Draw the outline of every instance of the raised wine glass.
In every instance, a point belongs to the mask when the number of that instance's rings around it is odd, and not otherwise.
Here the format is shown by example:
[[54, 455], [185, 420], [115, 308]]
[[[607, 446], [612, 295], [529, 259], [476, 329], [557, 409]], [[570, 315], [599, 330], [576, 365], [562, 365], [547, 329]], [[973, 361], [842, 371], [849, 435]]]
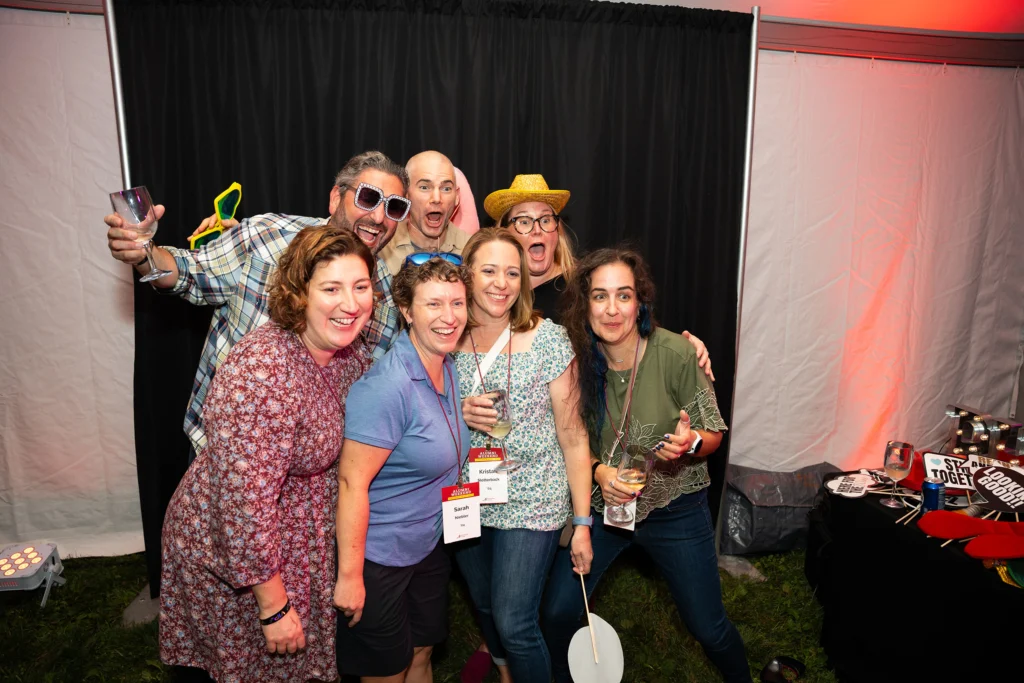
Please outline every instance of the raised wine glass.
[[157, 231], [158, 223], [148, 189], [144, 185], [109, 194], [113, 209], [122, 219], [124, 229], [133, 231], [137, 233], [137, 242], [144, 248], [150, 272], [140, 278], [140, 282], [148, 282], [172, 273], [158, 268], [153, 258], [152, 251], [152, 239]]
[[[618, 482], [629, 489], [638, 493], [645, 487], [656, 457], [652, 450], [632, 443], [623, 452], [618, 466], [616, 477]], [[624, 504], [612, 507], [608, 510], [607, 515], [609, 520], [618, 524], [626, 524], [633, 520], [633, 515]]]
[[897, 482], [907, 477], [910, 472], [913, 461], [914, 449], [911, 444], [897, 441], [888, 441], [884, 461], [884, 469], [887, 476], [893, 480], [893, 489], [889, 499], [883, 499], [880, 504], [892, 508], [900, 508], [904, 507], [902, 502], [895, 499]]
[[511, 404], [506, 390], [498, 389], [488, 393], [488, 397], [492, 400], [492, 408], [498, 412], [497, 421], [492, 427], [489, 433], [500, 441], [503, 457], [502, 461], [493, 469], [498, 472], [512, 472], [520, 466], [521, 462], [510, 456], [505, 445], [505, 438], [511, 430], [513, 425], [513, 420]]

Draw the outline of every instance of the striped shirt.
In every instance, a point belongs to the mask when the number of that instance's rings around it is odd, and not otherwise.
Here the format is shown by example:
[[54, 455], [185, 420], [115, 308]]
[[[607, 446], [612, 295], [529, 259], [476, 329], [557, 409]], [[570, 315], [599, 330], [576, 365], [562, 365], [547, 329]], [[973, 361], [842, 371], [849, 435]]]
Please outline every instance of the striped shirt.
[[[268, 320], [269, 283], [278, 261], [292, 239], [304, 228], [327, 225], [327, 219], [270, 214], [263, 214], [245, 220], [213, 241], [196, 250], [165, 247], [175, 258], [180, 276], [172, 289], [156, 289], [162, 293], [180, 296], [191, 303], [216, 307], [194, 381], [192, 393], [185, 417], [184, 429], [197, 453], [205, 447], [207, 440], [202, 421], [203, 404], [216, 370], [236, 342]], [[363, 332], [375, 360], [383, 356], [398, 333], [398, 315], [391, 294], [391, 275], [383, 259], [378, 259], [373, 285], [377, 300], [373, 315]]]

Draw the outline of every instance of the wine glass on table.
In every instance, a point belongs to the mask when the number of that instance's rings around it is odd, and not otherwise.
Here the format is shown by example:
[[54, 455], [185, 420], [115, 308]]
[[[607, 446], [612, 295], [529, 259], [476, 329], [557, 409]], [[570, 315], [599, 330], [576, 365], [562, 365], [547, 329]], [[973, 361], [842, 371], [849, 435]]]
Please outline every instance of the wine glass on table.
[[[617, 470], [616, 479], [622, 485], [637, 493], [645, 487], [651, 472], [655, 459], [654, 451], [632, 443], [623, 452]], [[618, 524], [626, 524], [633, 520], [633, 515], [624, 504], [609, 508], [607, 515], [609, 520]]]
[[887, 476], [893, 480], [893, 489], [889, 499], [882, 500], [881, 504], [891, 508], [900, 508], [904, 507], [902, 502], [895, 499], [897, 482], [907, 477], [910, 472], [913, 461], [914, 449], [911, 444], [897, 441], [888, 441], [886, 448], [884, 463], [884, 469]]
[[122, 219], [124, 229], [134, 231], [137, 235], [137, 240], [144, 249], [150, 272], [140, 278], [141, 282], [148, 282], [172, 273], [158, 268], [153, 258], [152, 251], [152, 239], [157, 230], [158, 224], [149, 191], [144, 185], [109, 194], [113, 209]]
[[498, 412], [496, 420], [489, 433], [500, 441], [503, 459], [494, 469], [498, 472], [512, 472], [520, 466], [521, 462], [510, 456], [505, 445], [505, 440], [513, 425], [512, 410], [509, 398], [506, 390], [497, 389], [488, 393], [488, 397], [492, 399], [492, 408]]

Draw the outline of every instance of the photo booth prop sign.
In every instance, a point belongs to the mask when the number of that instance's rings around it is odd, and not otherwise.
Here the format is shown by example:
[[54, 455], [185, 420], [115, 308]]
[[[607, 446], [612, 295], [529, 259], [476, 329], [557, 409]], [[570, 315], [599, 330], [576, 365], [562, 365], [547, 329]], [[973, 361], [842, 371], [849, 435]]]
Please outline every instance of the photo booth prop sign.
[[873, 477], [863, 474], [852, 474], [834, 478], [826, 483], [826, 487], [831, 493], [845, 497], [856, 498], [865, 496], [868, 489], [877, 485], [878, 483]]
[[927, 477], [940, 479], [948, 488], [963, 489], [974, 489], [973, 478], [973, 472], [967, 459], [935, 453], [925, 452], [923, 458]]
[[975, 472], [973, 480], [974, 488], [985, 497], [986, 502], [978, 503], [981, 507], [1002, 512], [1019, 512], [1024, 511], [1024, 474], [1014, 469], [990, 466], [979, 469]]

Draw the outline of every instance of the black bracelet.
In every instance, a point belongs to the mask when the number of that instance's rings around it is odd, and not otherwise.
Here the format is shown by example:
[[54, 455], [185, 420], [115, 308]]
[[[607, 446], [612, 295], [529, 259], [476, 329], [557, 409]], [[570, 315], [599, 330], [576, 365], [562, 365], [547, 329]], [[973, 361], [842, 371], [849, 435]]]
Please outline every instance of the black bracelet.
[[268, 626], [282, 619], [291, 609], [290, 600], [286, 600], [285, 605], [276, 613], [265, 619], [260, 619], [261, 626]]
[[592, 480], [596, 478], [596, 470], [598, 466], [602, 464], [600, 460], [598, 460], [592, 464]]

